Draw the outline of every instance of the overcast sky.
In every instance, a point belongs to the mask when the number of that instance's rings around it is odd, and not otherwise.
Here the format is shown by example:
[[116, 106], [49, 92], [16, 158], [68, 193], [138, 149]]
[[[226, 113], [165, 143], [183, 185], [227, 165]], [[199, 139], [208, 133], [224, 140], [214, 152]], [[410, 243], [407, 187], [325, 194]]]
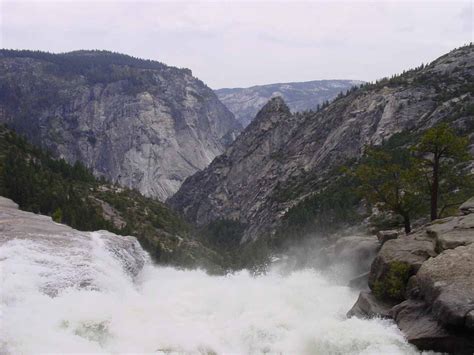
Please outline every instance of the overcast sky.
[[82, 49], [107, 49], [145, 58], [155, 59], [174, 66], [190, 68], [194, 74], [213, 88], [230, 87], [242, 87], [267, 83], [324, 79], [357, 79], [371, 81], [432, 60], [450, 50], [473, 40], [473, 1], [404, 1], [380, 2], [347, 1], [343, 2], [327, 1], [296, 2], [292, 1], [110, 1], [80, 1], [76, 0], [50, 1], [0, 0], [0, 48], [35, 49], [60, 52]]

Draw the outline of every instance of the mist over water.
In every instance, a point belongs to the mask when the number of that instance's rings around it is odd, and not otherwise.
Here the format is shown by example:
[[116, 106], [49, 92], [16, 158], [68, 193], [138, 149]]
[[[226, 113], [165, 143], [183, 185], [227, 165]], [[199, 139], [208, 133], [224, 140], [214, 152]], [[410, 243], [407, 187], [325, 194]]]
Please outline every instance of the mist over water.
[[[289, 272], [275, 266], [266, 275], [254, 276], [245, 271], [225, 276], [210, 276], [202, 271], [187, 271], [154, 266], [143, 250], [118, 250], [111, 247], [107, 235], [96, 232], [75, 247], [61, 248], [60, 244], [43, 242], [39, 239], [14, 239], [7, 241], [0, 246], [1, 303], [0, 307], [0, 353], [14, 354], [25, 353], [131, 353], [177, 353], [220, 354], [224, 353], [355, 354], [416, 354], [416, 349], [408, 344], [392, 322], [378, 319], [374, 320], [346, 319], [345, 315], [357, 298], [357, 292], [333, 282], [317, 270], [307, 269]], [[137, 273], [130, 272], [135, 259], [145, 260], [145, 266]]]

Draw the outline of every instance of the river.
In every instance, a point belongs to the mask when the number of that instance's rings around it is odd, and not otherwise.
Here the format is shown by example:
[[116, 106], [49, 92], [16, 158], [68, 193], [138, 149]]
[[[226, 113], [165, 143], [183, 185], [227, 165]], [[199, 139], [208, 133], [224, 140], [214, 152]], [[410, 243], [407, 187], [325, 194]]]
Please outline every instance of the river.
[[61, 353], [138, 353], [249, 354], [272, 353], [299, 354], [416, 354], [416, 349], [407, 343], [394, 324], [387, 320], [376, 320], [347, 319], [345, 315], [357, 298], [357, 293], [314, 269], [304, 269], [290, 272], [275, 266], [265, 274], [254, 276], [245, 271], [225, 276], [211, 276], [200, 270], [191, 271], [153, 265], [147, 255], [133, 238], [118, 242], [118, 237], [105, 232], [58, 235], [24, 235], [20, 238], [9, 238], [0, 245], [1, 300], [0, 317], [0, 353], [14, 354]]

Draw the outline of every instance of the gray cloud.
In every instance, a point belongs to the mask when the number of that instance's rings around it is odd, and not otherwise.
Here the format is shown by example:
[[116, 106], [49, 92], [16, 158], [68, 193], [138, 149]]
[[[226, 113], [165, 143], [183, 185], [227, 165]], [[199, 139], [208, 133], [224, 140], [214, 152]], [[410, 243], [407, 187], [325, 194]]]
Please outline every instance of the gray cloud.
[[240, 86], [277, 82], [340, 78], [373, 80], [431, 60], [453, 48], [473, 40], [473, 21], [471, 1], [447, 1], [443, 2], [423, 1], [380, 1], [376, 2], [346, 1], [342, 2], [316, 1], [299, 2], [289, 1], [138, 1], [44, 1], [0, 0], [0, 46], [6, 48], [25, 48], [61, 52], [79, 49], [106, 49], [158, 60], [168, 64], [192, 69], [194, 74], [214, 88]]

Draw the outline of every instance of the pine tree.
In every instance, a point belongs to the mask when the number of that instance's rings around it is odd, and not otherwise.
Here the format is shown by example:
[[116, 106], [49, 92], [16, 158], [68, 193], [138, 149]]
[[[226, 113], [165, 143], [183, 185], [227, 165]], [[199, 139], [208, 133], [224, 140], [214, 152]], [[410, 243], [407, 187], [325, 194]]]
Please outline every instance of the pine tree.
[[[421, 140], [413, 149], [417, 156], [417, 166], [421, 176], [423, 176], [426, 188], [430, 196], [430, 214], [431, 220], [437, 219], [442, 211], [452, 205], [457, 204], [463, 200], [456, 201], [456, 193], [462, 185], [470, 184], [471, 180], [469, 173], [464, 169], [462, 163], [467, 161], [470, 157], [468, 149], [468, 141], [467, 137], [460, 137], [446, 124], [442, 124], [430, 129], [422, 136]], [[440, 206], [440, 201], [443, 201], [443, 206]]]

